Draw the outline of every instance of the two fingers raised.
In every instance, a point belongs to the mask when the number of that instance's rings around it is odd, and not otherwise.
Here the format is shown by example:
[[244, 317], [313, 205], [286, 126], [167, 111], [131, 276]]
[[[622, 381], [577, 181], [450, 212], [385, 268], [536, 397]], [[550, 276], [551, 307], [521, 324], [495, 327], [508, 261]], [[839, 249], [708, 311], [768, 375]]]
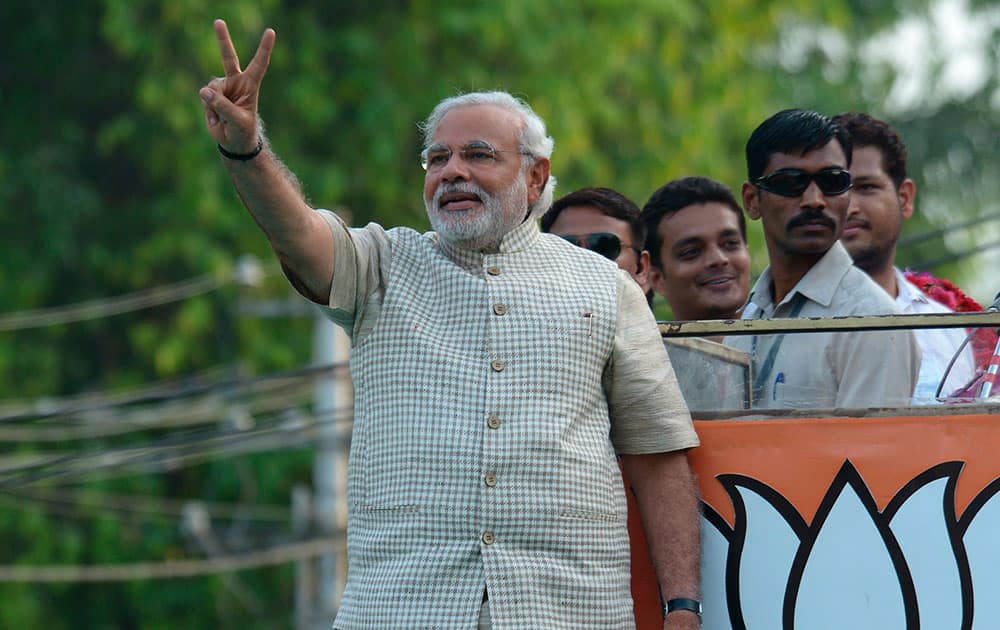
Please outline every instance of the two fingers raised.
[[[217, 128], [220, 122], [225, 121], [249, 127], [236, 135], [255, 135], [256, 102], [262, 80], [268, 67], [275, 40], [275, 32], [271, 29], [265, 29], [256, 52], [245, 70], [241, 70], [239, 59], [225, 22], [219, 18], [214, 23], [224, 70], [224, 77], [215, 78], [199, 91], [206, 111], [206, 123], [216, 140], [241, 140], [242, 138], [227, 138], [226, 130]], [[248, 138], [249, 143], [255, 138]]]
[[214, 21], [214, 27], [218, 41], [224, 70], [226, 78], [244, 74], [259, 84], [267, 70], [275, 40], [275, 31], [269, 28], [264, 31], [256, 52], [245, 70], [241, 70], [239, 59], [224, 20], [218, 19]]

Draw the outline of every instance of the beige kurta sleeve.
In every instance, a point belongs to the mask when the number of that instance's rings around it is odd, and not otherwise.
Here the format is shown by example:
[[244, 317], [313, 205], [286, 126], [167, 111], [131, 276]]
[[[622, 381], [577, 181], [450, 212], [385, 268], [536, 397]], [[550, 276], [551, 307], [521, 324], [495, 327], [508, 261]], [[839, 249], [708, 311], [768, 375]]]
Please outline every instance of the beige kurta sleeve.
[[328, 306], [323, 309], [327, 316], [346, 331], [355, 344], [373, 328], [381, 308], [384, 284], [391, 262], [391, 241], [386, 231], [377, 224], [371, 223], [362, 228], [350, 228], [333, 212], [326, 210], [317, 210], [329, 225], [334, 239], [334, 269]]
[[611, 438], [617, 452], [621, 454], [642, 454], [668, 452], [697, 446], [699, 441], [653, 316], [639, 287], [624, 271], [620, 273], [618, 292], [618, 316], [612, 356], [604, 375], [604, 385], [607, 396], [611, 421]]

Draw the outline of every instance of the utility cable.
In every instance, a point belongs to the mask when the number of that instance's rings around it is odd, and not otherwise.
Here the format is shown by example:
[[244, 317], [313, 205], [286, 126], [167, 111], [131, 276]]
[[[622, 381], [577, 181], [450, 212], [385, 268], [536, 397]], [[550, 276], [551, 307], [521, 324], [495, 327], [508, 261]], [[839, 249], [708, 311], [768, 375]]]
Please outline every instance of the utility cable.
[[1000, 248], [1000, 239], [982, 245], [978, 245], [975, 250], [949, 254], [925, 261], [919, 261], [917, 267], [931, 269], [935, 268], [943, 264], [970, 257], [992, 249]]
[[218, 289], [234, 281], [245, 286], [256, 286], [267, 276], [276, 273], [276, 264], [265, 267], [252, 256], [247, 255], [242, 257], [230, 268], [218, 273], [210, 273], [174, 283], [137, 291], [110, 298], [100, 298], [68, 305], [19, 311], [0, 316], [0, 332], [44, 327], [97, 319], [145, 309], [192, 298]]
[[90, 583], [161, 579], [186, 578], [232, 572], [281, 564], [313, 558], [336, 550], [343, 544], [341, 535], [306, 540], [239, 554], [231, 554], [209, 559], [176, 560], [161, 562], [147, 562], [127, 564], [73, 565], [14, 565], [0, 566], [0, 582], [47, 583], [85, 582]]
[[977, 216], [977, 217], [937, 229], [931, 230], [906, 237], [898, 239], [897, 244], [897, 248], [905, 248], [946, 234], [1000, 219], [1000, 212], [995, 212]]
[[213, 423], [235, 411], [253, 416], [275, 412], [307, 404], [313, 395], [314, 384], [302, 380], [298, 382], [278, 383], [274, 390], [248, 400], [213, 394], [198, 399], [163, 403], [152, 408], [145, 407], [125, 410], [105, 409], [97, 413], [88, 413], [84, 417], [55, 421], [47, 420], [45, 425], [0, 423], [0, 442], [36, 443], [43, 442], [65, 442], [121, 436], [138, 431], [171, 428], [180, 428]]
[[96, 299], [69, 305], [22, 311], [0, 316], [0, 332], [53, 326], [108, 317], [184, 300], [216, 290], [232, 281], [233, 274], [229, 272], [224, 274], [208, 274], [169, 285], [142, 290], [112, 298]]
[[91, 408], [98, 408], [120, 404], [138, 397], [174, 391], [196, 384], [214, 383], [233, 378], [233, 374], [242, 375], [241, 368], [228, 365], [220, 365], [178, 377], [147, 382], [135, 388], [124, 391], [95, 391], [60, 397], [39, 397], [31, 399], [6, 399], [0, 402], [0, 420], [11, 418], [30, 418], [58, 414], [64, 409]]
[[236, 396], [243, 392], [253, 392], [256, 387], [285, 379], [315, 378], [321, 375], [335, 373], [346, 368], [347, 362], [322, 365], [311, 365], [254, 377], [232, 377], [209, 383], [199, 382], [181, 385], [175, 388], [160, 388], [104, 397], [90, 398], [80, 401], [72, 399], [61, 404], [57, 401], [45, 405], [43, 409], [36, 411], [31, 411], [28, 406], [23, 406], [10, 413], [4, 414], [0, 413], [0, 422], [20, 422], [77, 415], [89, 412], [135, 405], [164, 402], [192, 397], [209, 393], [224, 393], [231, 396]]
[[[253, 453], [304, 447], [319, 437], [324, 425], [341, 425], [337, 442], [346, 444], [350, 438], [345, 425], [353, 419], [353, 410], [349, 407], [313, 416], [287, 417], [283, 416], [248, 431], [210, 430], [188, 432], [179, 436], [173, 434], [155, 445], [138, 447], [133, 446], [82, 454], [76, 454], [6, 470], [0, 478], [0, 489], [12, 487], [18, 488], [38, 481], [88, 476], [94, 473], [112, 470], [119, 474], [137, 474], [137, 470], [146, 472], [171, 470], [217, 458]], [[330, 437], [323, 434], [322, 439], [329, 441]]]
[[15, 490], [7, 488], [0, 491], [0, 500], [8, 501], [15, 506], [32, 505], [47, 511], [57, 511], [61, 514], [114, 513], [136, 516], [140, 519], [173, 521], [182, 516], [187, 505], [195, 501], [204, 507], [212, 521], [240, 519], [260, 523], [284, 524], [289, 521], [288, 506], [253, 503], [241, 504], [206, 500], [194, 497], [189, 498], [161, 497], [145, 495], [83, 492], [70, 490], [50, 489], [43, 490], [21, 489]]

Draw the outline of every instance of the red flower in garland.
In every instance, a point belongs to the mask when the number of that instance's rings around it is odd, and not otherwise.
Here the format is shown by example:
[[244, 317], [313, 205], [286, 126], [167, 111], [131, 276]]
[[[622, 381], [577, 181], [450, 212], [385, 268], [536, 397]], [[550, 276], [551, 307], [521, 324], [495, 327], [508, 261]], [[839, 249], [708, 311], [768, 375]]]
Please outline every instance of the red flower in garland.
[[[980, 312], [984, 310], [980, 304], [951, 282], [945, 279], [938, 278], [927, 272], [917, 272], [908, 270], [904, 272], [904, 277], [932, 299], [948, 307], [955, 312]], [[978, 328], [973, 335], [971, 342], [977, 367], [985, 367], [989, 362], [997, 342], [997, 332], [991, 328]]]

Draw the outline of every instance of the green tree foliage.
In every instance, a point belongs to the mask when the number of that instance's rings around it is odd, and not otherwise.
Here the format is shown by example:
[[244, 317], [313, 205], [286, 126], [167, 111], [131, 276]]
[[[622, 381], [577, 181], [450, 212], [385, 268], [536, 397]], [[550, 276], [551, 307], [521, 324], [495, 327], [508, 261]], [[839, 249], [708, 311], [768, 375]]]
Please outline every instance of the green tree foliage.
[[[552, 165], [563, 193], [585, 185], [610, 185], [641, 203], [666, 180], [688, 174], [708, 174], [737, 189], [744, 178], [743, 146], [748, 133], [770, 113], [789, 106], [808, 106], [830, 114], [850, 108], [879, 112], [891, 81], [885, 77], [859, 90], [865, 60], [851, 54], [852, 46], [899, 19], [894, 3], [856, 0], [762, 2], [671, 0], [468, 3], [455, 0], [365, 3], [267, 0], [242, 2], [84, 0], [55, 9], [22, 1], [0, 4], [0, 22], [8, 26], [0, 51], [0, 284], [0, 314], [125, 294], [208, 274], [226, 274], [245, 253], [271, 261], [266, 242], [235, 196], [206, 131], [197, 89], [222, 70], [211, 19], [225, 17], [243, 61], [249, 61], [265, 26], [277, 29], [277, 43], [260, 102], [272, 145], [301, 180], [315, 206], [349, 208], [354, 221], [425, 227], [417, 124], [440, 98], [466, 90], [503, 89], [522, 96], [546, 119], [557, 144]], [[256, 290], [228, 286], [198, 298], [86, 322], [0, 332], [0, 398], [24, 400], [99, 390], [120, 390], [228, 365], [253, 375], [308, 363], [313, 323], [307, 318], [266, 319], [239, 314], [242, 298], [290, 297], [280, 273], [271, 273]], [[283, 568], [239, 573], [239, 588], [225, 578], [42, 587], [0, 583], [0, 626], [57, 628], [280, 627], [289, 625], [293, 571]], [[134, 562], [190, 555], [174, 520], [135, 523], [122, 515], [92, 509], [66, 519], [46, 505], [15, 500], [0, 513], [1, 564]], [[291, 486], [309, 479], [309, 453], [296, 451], [220, 460], [176, 470], [82, 483], [83, 492], [119, 492], [237, 502], [254, 486], [253, 502], [286, 504]], [[957, 145], [974, 165], [989, 151], [996, 156], [996, 109], [987, 96], [996, 79], [974, 101], [991, 123], [975, 122], [978, 112], [948, 102], [926, 118], [915, 112], [903, 123], [916, 153], [953, 156]], [[106, 438], [70, 441], [56, 454], [95, 453], [123, 442]], [[765, 266], [759, 232], [753, 232], [755, 269]], [[43, 446], [9, 444], [9, 449], [29, 457]], [[165, 436], [152, 432], [130, 438], [141, 443]], [[976, 182], [997, 184], [982, 171]]]

